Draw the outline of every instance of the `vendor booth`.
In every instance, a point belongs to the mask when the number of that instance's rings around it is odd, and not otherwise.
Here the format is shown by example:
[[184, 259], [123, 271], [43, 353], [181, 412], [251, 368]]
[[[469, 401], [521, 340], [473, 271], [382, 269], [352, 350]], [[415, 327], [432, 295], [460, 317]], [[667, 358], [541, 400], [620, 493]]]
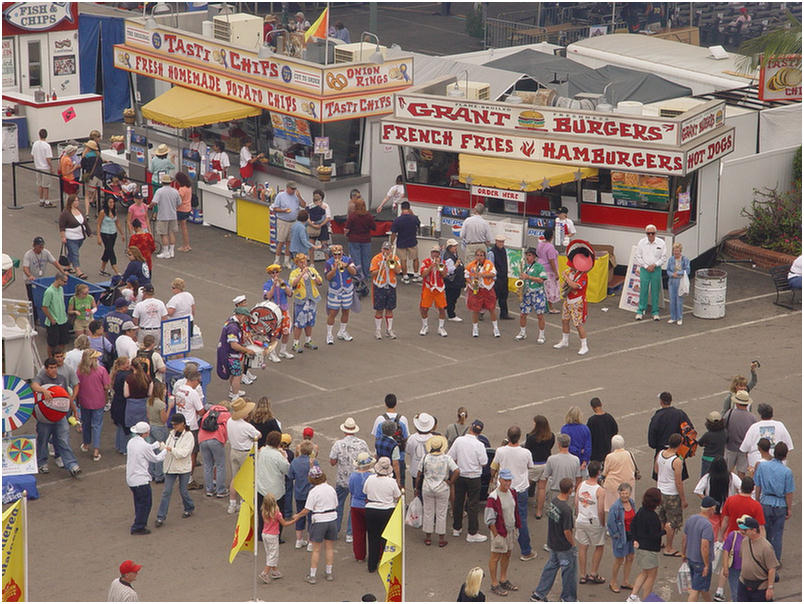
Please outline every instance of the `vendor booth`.
[[48, 129], [48, 141], [58, 141], [83, 137], [92, 129], [102, 130], [102, 96], [95, 94], [80, 94], [80, 58], [78, 39], [78, 3], [28, 2], [13, 3], [4, 1], [2, 18], [3, 42], [3, 118], [17, 118], [18, 132], [25, 132], [25, 138], [20, 137], [20, 147], [27, 147], [29, 142], [37, 140], [39, 128]]
[[[413, 84], [413, 60], [400, 50], [367, 43], [343, 44], [320, 53], [323, 41], [311, 39], [301, 54], [321, 59], [322, 63], [275, 53], [259, 39], [246, 42], [243, 36], [232, 34], [230, 40], [204, 34], [210, 21], [193, 21], [182, 14], [182, 30], [133, 18], [125, 23], [125, 44], [115, 45], [115, 67], [130, 72], [136, 88], [148, 80], [156, 81], [162, 94], [139, 106], [142, 122], [131, 130], [142, 146], [138, 164], [147, 171], [152, 151], [160, 143], [168, 144], [171, 163], [195, 177], [205, 223], [260, 241], [269, 242], [269, 200], [293, 179], [303, 200], [311, 202], [314, 189], [322, 189], [333, 215], [345, 213], [350, 189], [361, 188], [365, 198], [370, 199], [367, 186], [374, 164], [369, 119], [391, 113], [393, 94]], [[251, 174], [240, 172], [240, 153], [247, 138], [252, 141], [251, 154], [260, 158]], [[262, 17], [239, 14], [227, 16], [232, 33], [259, 21], [261, 31]], [[129, 144], [128, 162], [134, 174], [133, 147]], [[214, 153], [214, 144], [220, 144], [225, 158]], [[243, 183], [228, 183], [233, 175]], [[388, 188], [385, 179], [377, 187]]]

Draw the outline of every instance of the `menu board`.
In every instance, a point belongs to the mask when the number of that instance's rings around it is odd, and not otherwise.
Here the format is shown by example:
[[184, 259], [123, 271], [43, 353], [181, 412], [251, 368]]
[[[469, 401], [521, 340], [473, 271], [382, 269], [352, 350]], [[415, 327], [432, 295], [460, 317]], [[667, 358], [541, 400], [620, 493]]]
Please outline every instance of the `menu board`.
[[3, 70], [2, 75], [3, 76], [2, 83], [4, 88], [12, 87], [16, 86], [15, 60], [14, 51], [14, 38], [3, 38], [2, 43], [2, 66]]
[[666, 209], [669, 201], [669, 177], [627, 172], [611, 171], [611, 178], [612, 194], [617, 205], [639, 207], [652, 207]]
[[274, 137], [287, 140], [307, 146], [313, 146], [309, 125], [306, 120], [285, 115], [275, 112], [270, 112], [271, 123], [273, 128]]

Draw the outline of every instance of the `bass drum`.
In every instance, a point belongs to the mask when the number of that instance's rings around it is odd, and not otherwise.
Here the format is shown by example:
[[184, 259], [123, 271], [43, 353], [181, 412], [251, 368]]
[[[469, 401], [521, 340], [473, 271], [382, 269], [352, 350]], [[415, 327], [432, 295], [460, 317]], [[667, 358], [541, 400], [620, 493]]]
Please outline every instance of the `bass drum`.
[[252, 336], [270, 339], [277, 339], [281, 334], [282, 311], [278, 305], [271, 301], [263, 301], [252, 308], [250, 312], [250, 318], [248, 324], [248, 329]]

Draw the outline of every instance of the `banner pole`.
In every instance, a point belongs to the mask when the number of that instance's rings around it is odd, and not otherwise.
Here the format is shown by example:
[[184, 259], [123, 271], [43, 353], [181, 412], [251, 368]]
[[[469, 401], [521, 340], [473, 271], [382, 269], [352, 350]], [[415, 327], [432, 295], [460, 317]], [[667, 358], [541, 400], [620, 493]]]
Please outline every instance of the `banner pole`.
[[32, 601], [30, 594], [30, 590], [28, 574], [28, 528], [27, 505], [27, 490], [24, 490], [22, 494], [23, 503], [22, 506], [23, 513], [24, 549], [24, 596], [24, 600], [28, 602]]
[[402, 566], [402, 571], [401, 575], [402, 579], [401, 594], [401, 601], [406, 602], [406, 577], [405, 562], [406, 548], [405, 544], [406, 540], [405, 535], [405, 520], [404, 522], [405, 514], [405, 492], [403, 488], [402, 493], [402, 512], [400, 520], [401, 526], [402, 554], [401, 562]]
[[258, 559], [258, 553], [257, 549], [258, 537], [257, 533], [258, 527], [258, 514], [262, 513], [257, 508], [256, 466], [256, 445], [252, 445], [252, 451], [254, 455], [253, 472], [253, 494], [253, 540], [254, 552], [253, 563], [254, 567], [253, 578], [253, 601], [258, 601], [257, 594], [257, 581]]

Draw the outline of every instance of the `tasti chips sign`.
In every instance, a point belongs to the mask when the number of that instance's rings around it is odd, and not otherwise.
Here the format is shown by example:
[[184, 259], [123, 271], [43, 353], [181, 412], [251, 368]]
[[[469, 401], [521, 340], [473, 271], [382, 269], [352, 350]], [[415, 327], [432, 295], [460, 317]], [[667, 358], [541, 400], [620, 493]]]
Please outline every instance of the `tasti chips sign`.
[[769, 58], [760, 70], [759, 91], [758, 95], [761, 100], [802, 100], [802, 56], [798, 54]]
[[682, 145], [702, 136], [724, 124], [724, 101], [709, 102], [675, 119], [666, 119], [535, 106], [522, 107], [503, 103], [479, 102], [412, 94], [398, 93], [394, 111], [395, 117], [403, 120], [410, 119], [459, 127], [472, 126], [499, 128], [513, 133], [532, 134], [561, 134], [619, 142], [649, 143], [659, 145]]
[[546, 139], [494, 133], [493, 131], [471, 131], [427, 125], [383, 120], [381, 128], [381, 141], [386, 144], [392, 144], [526, 160], [541, 161], [566, 165], [583, 166], [668, 175], [683, 175], [731, 152], [734, 145], [734, 128], [694, 148], [695, 158], [688, 157], [692, 151], [651, 147], [628, 147], [603, 143], [584, 142], [565, 139]]

